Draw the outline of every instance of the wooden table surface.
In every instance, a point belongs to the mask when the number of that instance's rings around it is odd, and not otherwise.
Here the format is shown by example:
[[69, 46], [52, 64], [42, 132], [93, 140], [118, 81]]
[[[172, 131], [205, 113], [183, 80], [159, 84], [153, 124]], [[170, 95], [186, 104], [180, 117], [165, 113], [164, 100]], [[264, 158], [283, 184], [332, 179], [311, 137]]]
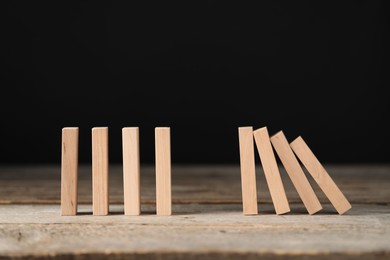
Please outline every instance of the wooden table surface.
[[153, 167], [145, 166], [141, 167], [141, 186], [142, 216], [123, 216], [122, 166], [110, 166], [110, 216], [91, 216], [91, 168], [85, 165], [79, 168], [79, 215], [60, 217], [60, 166], [28, 166], [22, 167], [0, 166], [0, 259], [102, 259], [108, 257], [112, 259], [153, 259], [157, 258], [176, 259], [253, 259], [302, 259], [302, 257], [320, 259], [350, 259], [361, 258], [390, 259], [390, 165], [325, 165], [327, 170], [352, 204], [352, 209], [344, 215], [338, 215], [317, 185], [308, 177], [324, 208], [317, 214], [309, 216], [286, 174], [281, 167], [281, 171], [291, 209], [290, 213], [278, 216], [274, 212], [266, 182], [261, 168], [257, 168], [259, 216], [242, 216], [240, 172], [238, 166], [172, 166], [173, 216], [155, 216], [155, 183]]

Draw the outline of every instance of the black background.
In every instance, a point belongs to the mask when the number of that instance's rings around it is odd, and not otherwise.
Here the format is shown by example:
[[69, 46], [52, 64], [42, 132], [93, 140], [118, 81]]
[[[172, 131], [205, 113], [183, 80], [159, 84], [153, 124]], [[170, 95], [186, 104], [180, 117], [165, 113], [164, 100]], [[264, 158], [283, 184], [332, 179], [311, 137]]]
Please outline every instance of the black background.
[[1, 128], [0, 163], [60, 163], [61, 128], [67, 126], [80, 126], [80, 162], [91, 162], [91, 130], [92, 126], [110, 126], [110, 162], [121, 162], [121, 128], [125, 126], [140, 126], [141, 163], [154, 163], [154, 126], [171, 126], [172, 163], [239, 163], [237, 127], [251, 125], [255, 127], [268, 126], [270, 134], [283, 129], [289, 141], [301, 134], [321, 161], [329, 163], [389, 163], [389, 97], [384, 86], [389, 83], [387, 72], [384, 67], [388, 48], [386, 19], [384, 1], [338, 1], [333, 3], [318, 1], [272, 1], [241, 2], [239, 1], [198, 1], [156, 2], [134, 1], [102, 3], [85, 1], [60, 3], [56, 1], [13, 1], [1, 6]]

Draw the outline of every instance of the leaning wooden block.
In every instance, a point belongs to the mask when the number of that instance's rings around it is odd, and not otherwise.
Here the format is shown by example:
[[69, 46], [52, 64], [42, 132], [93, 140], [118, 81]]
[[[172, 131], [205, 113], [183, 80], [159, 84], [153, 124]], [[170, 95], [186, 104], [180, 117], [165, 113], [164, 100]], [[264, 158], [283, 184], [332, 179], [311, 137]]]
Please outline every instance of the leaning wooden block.
[[240, 158], [241, 178], [242, 192], [243, 214], [246, 215], [253, 215], [258, 214], [257, 191], [256, 184], [255, 161], [254, 154], [253, 131], [253, 127], [239, 127], [239, 138]]
[[172, 200], [171, 197], [171, 159], [170, 136], [170, 127], [156, 127], [155, 130], [155, 140], [156, 180], [156, 211], [157, 215], [171, 215]]
[[140, 168], [139, 145], [139, 127], [127, 127], [122, 129], [122, 138], [123, 160], [123, 173], [124, 195], [124, 209], [125, 215], [140, 215]]
[[108, 181], [109, 164], [108, 161], [108, 127], [96, 127], [92, 129], [92, 182], [93, 190], [92, 194], [93, 198], [93, 215], [107, 215], [109, 210]]
[[339, 214], [343, 214], [350, 209], [351, 209], [351, 205], [338, 187], [322, 165], [308, 146], [302, 137], [297, 137], [290, 145], [297, 156], [301, 161], [311, 175], [328, 198]]
[[61, 171], [61, 215], [77, 215], [77, 194], [78, 172], [78, 151], [79, 131], [79, 127], [67, 127], [62, 129], [62, 148]]
[[271, 142], [284, 166], [292, 182], [304, 204], [309, 214], [313, 214], [317, 212], [322, 209], [322, 207], [309, 182], [305, 175], [288, 142], [283, 132], [281, 131], [274, 135], [270, 138]]
[[267, 128], [263, 127], [254, 131], [254, 137], [266, 179], [270, 192], [273, 203], [277, 214], [282, 214], [286, 213], [290, 211], [289, 203], [288, 202], [283, 184], [278, 167], [271, 144]]

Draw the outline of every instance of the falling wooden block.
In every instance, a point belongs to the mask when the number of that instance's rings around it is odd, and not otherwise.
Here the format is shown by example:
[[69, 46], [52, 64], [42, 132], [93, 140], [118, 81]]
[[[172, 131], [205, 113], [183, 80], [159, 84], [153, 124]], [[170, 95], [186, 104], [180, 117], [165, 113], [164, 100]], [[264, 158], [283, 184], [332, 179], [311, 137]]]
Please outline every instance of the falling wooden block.
[[351, 205], [338, 187], [322, 165], [308, 146], [302, 138], [303, 137], [297, 137], [290, 145], [297, 156], [301, 161], [311, 175], [328, 198], [339, 214], [343, 214], [350, 209], [351, 209]]
[[241, 176], [242, 193], [243, 213], [245, 215], [253, 215], [258, 214], [257, 191], [256, 184], [255, 161], [254, 154], [253, 131], [253, 127], [238, 127], [239, 137], [240, 160]]
[[109, 169], [108, 156], [108, 127], [96, 127], [92, 129], [92, 179], [93, 193], [92, 191], [93, 199], [93, 215], [107, 215], [109, 210], [108, 191], [108, 173]]
[[156, 209], [157, 215], [171, 215], [171, 208], [172, 204], [171, 197], [171, 159], [170, 136], [170, 127], [156, 127], [155, 130], [155, 149], [156, 171]]
[[278, 167], [271, 144], [267, 128], [263, 127], [254, 131], [254, 137], [266, 179], [270, 192], [273, 203], [277, 214], [282, 214], [286, 213], [290, 211], [289, 203], [288, 202], [283, 184]]
[[65, 216], [70, 215], [77, 215], [77, 194], [78, 172], [78, 151], [79, 131], [79, 127], [67, 127], [62, 129], [62, 148], [61, 171], [61, 215]]
[[122, 129], [122, 133], [123, 163], [123, 173], [124, 195], [124, 209], [125, 215], [140, 215], [140, 166], [139, 143], [139, 127], [127, 127]]
[[283, 132], [281, 131], [274, 135], [270, 138], [271, 142], [284, 166], [292, 182], [304, 204], [309, 214], [313, 214], [317, 212], [322, 209], [322, 207], [309, 182], [305, 175], [288, 142]]

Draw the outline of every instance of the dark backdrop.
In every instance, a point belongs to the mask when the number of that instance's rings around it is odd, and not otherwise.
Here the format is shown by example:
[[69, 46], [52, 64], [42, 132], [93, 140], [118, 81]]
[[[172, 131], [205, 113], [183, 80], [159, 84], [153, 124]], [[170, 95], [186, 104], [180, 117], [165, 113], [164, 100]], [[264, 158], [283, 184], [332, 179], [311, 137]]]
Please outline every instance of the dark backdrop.
[[89, 162], [91, 149], [90, 132], [92, 126], [110, 126], [110, 162], [121, 162], [121, 128], [125, 126], [140, 126], [142, 163], [154, 163], [154, 126], [171, 126], [172, 162], [177, 163], [239, 163], [237, 127], [245, 125], [268, 126], [271, 134], [282, 129], [290, 140], [301, 134], [323, 163], [389, 163], [389, 98], [384, 87], [388, 83], [388, 74], [384, 67], [388, 48], [385, 1], [338, 1], [333, 3], [318, 1], [277, 1], [273, 0], [251, 3], [240, 1], [131, 1], [100, 3], [93, 1], [60, 2], [56, 1], [12, 1], [1, 6], [1, 128], [0, 163], [60, 163], [61, 128], [65, 126], [80, 126], [80, 162]]

